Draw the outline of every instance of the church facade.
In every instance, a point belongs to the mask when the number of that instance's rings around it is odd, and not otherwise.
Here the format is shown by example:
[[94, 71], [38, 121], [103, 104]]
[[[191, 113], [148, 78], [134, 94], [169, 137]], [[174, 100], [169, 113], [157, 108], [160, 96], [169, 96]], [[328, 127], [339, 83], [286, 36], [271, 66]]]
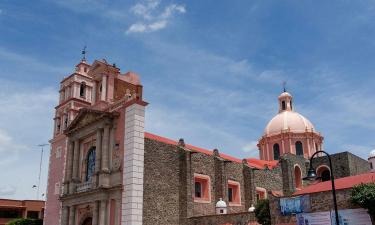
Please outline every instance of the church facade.
[[[222, 224], [226, 223], [247, 224], [256, 220], [249, 210], [260, 199], [266, 198], [271, 194], [276, 196], [289, 195], [309, 184], [302, 180], [306, 173], [309, 157], [316, 151], [322, 149], [323, 137], [306, 118], [294, 111], [292, 103], [292, 95], [285, 91], [279, 97], [279, 113], [269, 122], [258, 144], [261, 159], [251, 158], [240, 159], [221, 153], [217, 149], [207, 150], [186, 143], [183, 139], [173, 140], [146, 132], [144, 128], [147, 104], [143, 99], [141, 82], [139, 76], [133, 72], [121, 73], [120, 69], [104, 60], [98, 60], [89, 65], [84, 58], [76, 67], [75, 72], [63, 79], [60, 85], [60, 99], [54, 119], [54, 134], [51, 140], [51, 148], [45, 216], [45, 225], [157, 225]], [[368, 162], [347, 152], [333, 155], [334, 164], [347, 170], [334, 170], [334, 177], [342, 177], [367, 172], [369, 168]], [[316, 161], [319, 175], [327, 179], [327, 158], [319, 157]]]

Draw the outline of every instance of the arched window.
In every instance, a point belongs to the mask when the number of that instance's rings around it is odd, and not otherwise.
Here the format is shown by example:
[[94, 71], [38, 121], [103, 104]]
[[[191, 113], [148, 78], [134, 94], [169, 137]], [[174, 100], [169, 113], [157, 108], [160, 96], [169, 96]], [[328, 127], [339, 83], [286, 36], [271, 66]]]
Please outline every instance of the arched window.
[[282, 101], [282, 110], [286, 110], [286, 102], [284, 101]]
[[89, 150], [87, 157], [87, 163], [86, 181], [91, 181], [93, 176], [95, 172], [95, 167], [96, 149], [97, 148], [93, 147]]
[[85, 97], [86, 89], [86, 83], [84, 82], [82, 82], [80, 86], [80, 97]]
[[302, 142], [298, 141], [295, 143], [296, 153], [296, 155], [302, 156], [304, 155]]
[[295, 181], [295, 188], [297, 189], [301, 189], [302, 187], [302, 173], [300, 167], [296, 165], [294, 169]]
[[321, 179], [321, 181], [329, 181], [330, 179], [330, 171], [328, 167], [324, 165], [323, 165], [319, 167], [318, 166], [317, 173], [318, 177], [322, 178]]
[[292, 100], [290, 100], [290, 108], [293, 109], [292, 102]]
[[273, 150], [274, 160], [279, 160], [280, 156], [280, 152], [279, 143], [278, 145], [277, 143], [273, 145]]

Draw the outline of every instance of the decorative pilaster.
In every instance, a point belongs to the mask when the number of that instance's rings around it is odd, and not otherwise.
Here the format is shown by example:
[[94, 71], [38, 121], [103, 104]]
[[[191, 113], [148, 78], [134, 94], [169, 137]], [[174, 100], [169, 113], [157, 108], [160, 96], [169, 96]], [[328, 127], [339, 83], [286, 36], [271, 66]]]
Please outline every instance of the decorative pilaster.
[[74, 206], [70, 206], [69, 209], [69, 225], [75, 225], [75, 211], [76, 207]]
[[107, 75], [103, 75], [102, 80], [102, 86], [101, 99], [102, 101], [106, 101], [107, 87]]
[[95, 177], [95, 181], [96, 185], [99, 185], [98, 178], [98, 174], [101, 168], [100, 163], [101, 165], [101, 158], [102, 140], [102, 130], [100, 127], [97, 131], [96, 140], [95, 165], [95, 172], [96, 176]]
[[143, 188], [144, 166], [144, 126], [145, 106], [135, 103], [125, 108], [125, 133], [124, 159], [123, 178], [122, 205], [121, 225], [142, 225], [143, 211]]
[[62, 208], [62, 212], [61, 225], [68, 225], [69, 217], [68, 219], [69, 214], [69, 210], [67, 206], [63, 206]]
[[97, 86], [96, 80], [95, 82], [94, 80], [92, 92], [92, 97], [91, 101], [92, 105], [94, 105], [96, 101]]
[[109, 141], [110, 129], [109, 125], [106, 125], [104, 128], [102, 151], [102, 158], [101, 162], [102, 168], [100, 169], [104, 172], [108, 173], [109, 171], [109, 166], [108, 168], [109, 160], [108, 153], [109, 153], [108, 149], [109, 145]]
[[74, 146], [73, 163], [73, 180], [78, 180], [78, 175], [79, 159], [79, 140], [75, 140], [74, 142]]
[[69, 140], [67, 150], [68, 150], [67, 155], [67, 161], [66, 166], [67, 164], [66, 171], [66, 175], [64, 185], [64, 194], [72, 193], [71, 192], [69, 185], [72, 179], [72, 173], [73, 157], [74, 149], [73, 142]]
[[107, 200], [101, 200], [100, 203], [99, 220], [99, 224], [97, 225], [107, 225]]
[[95, 201], [94, 203], [93, 212], [93, 216], [92, 225], [98, 225], [98, 218], [99, 214], [98, 216], [99, 205], [99, 201]]

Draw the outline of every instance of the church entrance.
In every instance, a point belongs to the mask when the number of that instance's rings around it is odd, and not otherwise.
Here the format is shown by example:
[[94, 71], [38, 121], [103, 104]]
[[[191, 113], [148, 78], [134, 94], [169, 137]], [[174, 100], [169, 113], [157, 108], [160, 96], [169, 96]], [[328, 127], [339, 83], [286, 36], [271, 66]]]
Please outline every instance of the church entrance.
[[92, 225], [92, 218], [90, 217], [88, 218], [86, 218], [82, 224], [83, 225]]

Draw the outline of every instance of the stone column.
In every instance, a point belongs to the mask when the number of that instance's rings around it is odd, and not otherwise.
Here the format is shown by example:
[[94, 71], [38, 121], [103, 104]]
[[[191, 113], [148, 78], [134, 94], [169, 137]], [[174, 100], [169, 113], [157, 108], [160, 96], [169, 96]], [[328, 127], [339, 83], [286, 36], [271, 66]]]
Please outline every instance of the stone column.
[[66, 194], [70, 193], [69, 186], [68, 188], [70, 181], [71, 183], [72, 177], [72, 166], [73, 154], [74, 148], [73, 143], [70, 139], [68, 142], [67, 149], [68, 150], [67, 153], [66, 166], [67, 164], [65, 171], [64, 191], [64, 194]]
[[92, 93], [91, 102], [92, 100], [92, 105], [94, 105], [96, 100], [97, 86], [97, 84], [95, 80], [93, 83]]
[[74, 146], [73, 163], [73, 179], [74, 181], [78, 181], [78, 177], [79, 173], [78, 175], [79, 161], [79, 152], [80, 154], [79, 149], [80, 151], [79, 144], [79, 140], [75, 140], [74, 142]]
[[96, 146], [95, 163], [95, 181], [96, 185], [99, 185], [98, 174], [101, 168], [100, 163], [101, 165], [101, 158], [102, 140], [102, 130], [100, 127], [97, 131], [96, 140]]
[[69, 225], [75, 225], [75, 211], [76, 207], [74, 206], [70, 206], [69, 209]]
[[136, 102], [125, 109], [125, 120], [124, 143], [123, 176], [122, 207], [121, 225], [142, 225], [143, 211], [143, 199], [144, 157], [144, 130], [145, 108], [145, 104], [141, 105]]
[[109, 169], [111, 170], [113, 166], [113, 153], [115, 142], [115, 129], [113, 126], [110, 130], [109, 145], [109, 155], [108, 153], [109, 161]]
[[68, 217], [69, 210], [67, 206], [63, 206], [62, 209], [61, 224], [62, 225], [68, 225], [69, 218]]
[[107, 200], [101, 200], [100, 203], [99, 220], [99, 224], [97, 225], [107, 225]]
[[95, 201], [94, 203], [93, 212], [93, 216], [92, 225], [98, 225], [98, 215], [99, 205], [99, 201]]
[[121, 201], [119, 199], [115, 199], [115, 211], [114, 216], [115, 216], [114, 220], [114, 224], [116, 225], [120, 225], [119, 220], [121, 205]]
[[109, 125], [105, 125], [104, 130], [102, 148], [102, 158], [101, 162], [102, 168], [100, 169], [104, 172], [109, 172], [109, 166], [108, 168], [109, 160], [108, 153], [109, 153], [108, 149], [109, 145], [109, 141], [110, 129]]
[[105, 101], [107, 96], [106, 97], [107, 91], [107, 76], [105, 75], [103, 75], [102, 80], [102, 85], [101, 100], [104, 101]]

